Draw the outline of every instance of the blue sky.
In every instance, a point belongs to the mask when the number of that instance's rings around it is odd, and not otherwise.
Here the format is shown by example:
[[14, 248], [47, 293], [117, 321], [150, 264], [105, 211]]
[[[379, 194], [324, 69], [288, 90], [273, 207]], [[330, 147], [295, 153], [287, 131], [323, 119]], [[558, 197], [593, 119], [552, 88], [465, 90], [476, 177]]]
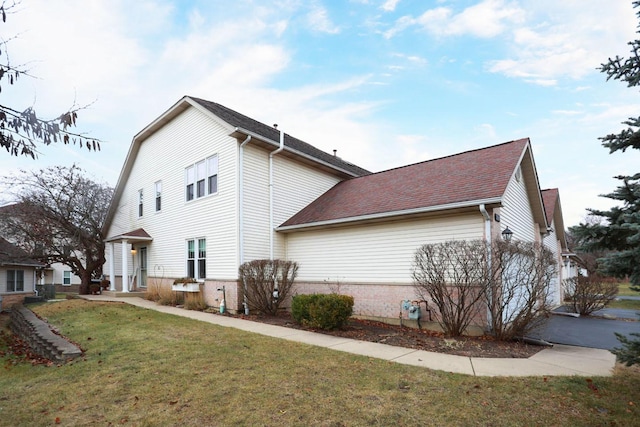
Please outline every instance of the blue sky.
[[640, 157], [635, 151], [610, 155], [597, 138], [622, 129], [621, 121], [640, 113], [638, 90], [610, 80], [596, 69], [611, 56], [628, 54], [627, 42], [636, 38], [637, 20], [630, 0], [433, 0], [308, 0], [161, 1], [79, 0], [23, 0], [1, 29], [4, 40], [14, 36], [7, 47], [12, 65], [25, 64], [36, 78], [20, 80], [16, 86], [2, 86], [2, 102], [21, 110], [33, 105], [40, 116], [51, 119], [74, 104], [91, 106], [80, 112], [78, 130], [104, 141], [100, 152], [90, 153], [77, 147], [56, 145], [42, 149], [37, 162], [0, 155], [1, 174], [77, 162], [95, 179], [115, 186], [132, 137], [185, 94], [213, 100], [268, 124], [278, 123], [284, 131], [368, 169], [377, 171], [521, 138], [530, 137], [542, 188], [559, 187], [566, 226], [577, 224], [584, 216], [586, 207], [608, 208], [613, 202], [597, 195], [613, 191], [618, 182], [612, 176], [638, 172]]

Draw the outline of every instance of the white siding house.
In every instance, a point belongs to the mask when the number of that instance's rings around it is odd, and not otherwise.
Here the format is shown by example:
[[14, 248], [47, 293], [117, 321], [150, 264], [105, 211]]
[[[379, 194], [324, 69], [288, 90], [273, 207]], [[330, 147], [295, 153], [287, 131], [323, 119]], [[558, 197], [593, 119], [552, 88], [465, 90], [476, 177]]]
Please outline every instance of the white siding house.
[[[540, 242], [548, 226], [529, 139], [524, 139], [377, 173], [372, 173], [221, 105], [186, 96], [134, 137], [106, 221], [108, 269], [114, 291], [144, 288], [150, 281], [166, 285], [178, 277], [191, 276], [203, 281], [206, 301], [215, 306], [216, 290], [223, 283], [227, 288], [227, 308], [239, 310], [238, 266], [253, 259], [280, 258], [298, 262], [299, 268], [297, 293], [338, 291], [355, 296], [355, 315], [376, 318], [397, 318], [400, 301], [416, 297], [412, 282], [412, 264], [415, 250], [423, 244], [456, 239], [497, 239], [508, 226], [516, 239]], [[209, 181], [215, 171], [216, 191], [210, 191]]]

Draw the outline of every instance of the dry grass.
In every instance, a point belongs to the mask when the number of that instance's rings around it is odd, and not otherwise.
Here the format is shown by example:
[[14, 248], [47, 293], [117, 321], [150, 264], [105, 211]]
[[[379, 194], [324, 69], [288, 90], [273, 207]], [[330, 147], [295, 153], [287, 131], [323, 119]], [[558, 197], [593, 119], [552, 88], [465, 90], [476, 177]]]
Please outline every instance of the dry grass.
[[612, 378], [593, 378], [591, 382], [579, 377], [521, 378], [478, 378], [407, 366], [253, 334], [121, 304], [69, 300], [33, 308], [86, 350], [86, 355], [82, 360], [59, 367], [32, 366], [28, 364], [7, 365], [0, 377], [0, 426], [93, 425], [170, 425], [193, 426], [241, 425], [264, 426], [298, 425], [302, 426], [473, 425], [511, 426], [552, 425], [574, 426], [595, 425], [637, 425], [640, 401], [640, 369], [620, 367]]
[[630, 285], [631, 286], [629, 282], [624, 282], [626, 283], [620, 283], [618, 287], [618, 295], [621, 296], [640, 296], [640, 292], [637, 292], [630, 289]]

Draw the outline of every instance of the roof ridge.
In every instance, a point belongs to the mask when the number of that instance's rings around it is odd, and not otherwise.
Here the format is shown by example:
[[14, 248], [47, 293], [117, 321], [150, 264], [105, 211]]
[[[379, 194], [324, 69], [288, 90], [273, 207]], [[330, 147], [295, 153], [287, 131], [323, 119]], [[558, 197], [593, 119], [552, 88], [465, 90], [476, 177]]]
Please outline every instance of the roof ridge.
[[[269, 136], [267, 133], [281, 132], [281, 130], [250, 117], [224, 105], [197, 97], [185, 96], [197, 102], [214, 114], [223, 116], [228, 115], [227, 117], [219, 117], [223, 120], [226, 121], [234, 127], [253, 132], [261, 136], [277, 143], [279, 139], [275, 134]], [[357, 176], [367, 175], [371, 172], [353, 163], [331, 154], [283, 131], [285, 142], [285, 146], [290, 149], [295, 150], [312, 157], [319, 161], [331, 164], [335, 167], [343, 169]]]
[[447, 159], [463, 155], [495, 148], [505, 145], [511, 144], [523, 141], [529, 141], [529, 137], [526, 137], [497, 144], [490, 146], [477, 148], [457, 153], [450, 154], [444, 156], [412, 163], [391, 168], [361, 176], [350, 178], [349, 181], [356, 179], [363, 178], [369, 176], [376, 175], [389, 172], [396, 170], [404, 169], [415, 166]]

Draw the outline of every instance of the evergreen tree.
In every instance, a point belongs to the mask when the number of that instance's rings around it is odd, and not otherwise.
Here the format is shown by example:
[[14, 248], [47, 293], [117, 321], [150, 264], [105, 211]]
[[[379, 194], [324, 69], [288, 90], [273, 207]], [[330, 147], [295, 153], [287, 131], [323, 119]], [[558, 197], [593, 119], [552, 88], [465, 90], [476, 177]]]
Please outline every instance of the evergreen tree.
[[[581, 249], [587, 251], [611, 251], [603, 258], [598, 260], [599, 269], [604, 274], [620, 278], [630, 277], [633, 290], [640, 291], [640, 172], [633, 175], [622, 175], [614, 177], [622, 182], [612, 193], [602, 196], [621, 202], [621, 205], [606, 211], [589, 209], [589, 213], [603, 218], [601, 222], [582, 223], [578, 226], [571, 228], [571, 232], [576, 236]], [[601, 65], [600, 71], [607, 74], [607, 80], [613, 79], [626, 82], [629, 87], [640, 86], [640, 40], [635, 40], [628, 43], [631, 47], [631, 53], [628, 58], [609, 58], [608, 62]], [[625, 152], [628, 148], [640, 150], [640, 116], [622, 122], [629, 127], [616, 134], [610, 134], [599, 139], [611, 154], [618, 151]], [[633, 4], [634, 8], [640, 7], [640, 0], [634, 0]], [[637, 15], [640, 20], [640, 11]]]

